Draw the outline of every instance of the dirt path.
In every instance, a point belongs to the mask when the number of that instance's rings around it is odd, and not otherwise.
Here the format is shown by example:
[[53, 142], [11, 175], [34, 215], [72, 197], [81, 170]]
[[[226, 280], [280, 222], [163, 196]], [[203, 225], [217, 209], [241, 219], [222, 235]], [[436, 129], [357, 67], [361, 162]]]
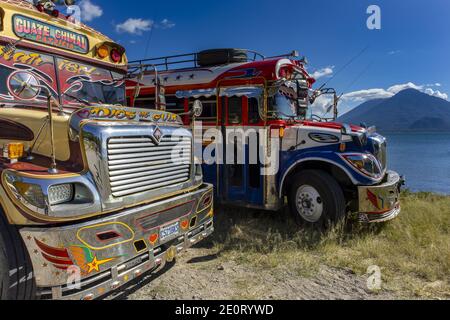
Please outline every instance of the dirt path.
[[138, 300], [212, 300], [249, 299], [266, 300], [270, 299], [293, 300], [326, 299], [341, 300], [364, 299], [396, 299], [396, 296], [388, 292], [373, 294], [367, 290], [366, 279], [344, 270], [336, 270], [325, 267], [321, 267], [318, 274], [308, 277], [304, 277], [283, 268], [265, 269], [239, 265], [233, 261], [223, 261], [215, 255], [213, 249], [195, 248], [190, 250], [180, 257], [175, 265], [169, 267], [154, 276], [148, 276], [110, 298]]

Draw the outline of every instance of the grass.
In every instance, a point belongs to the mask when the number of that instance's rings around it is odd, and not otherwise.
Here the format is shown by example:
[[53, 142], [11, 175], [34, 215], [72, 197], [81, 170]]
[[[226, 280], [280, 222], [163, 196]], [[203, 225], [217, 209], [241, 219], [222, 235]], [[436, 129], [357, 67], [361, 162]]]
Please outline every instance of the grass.
[[400, 297], [411, 298], [450, 299], [450, 197], [422, 193], [416, 194], [405, 192], [403, 196], [403, 210], [401, 216], [395, 220], [386, 224], [366, 226], [355, 223], [348, 223], [324, 234], [309, 230], [302, 230], [294, 224], [287, 212], [278, 214], [239, 209], [223, 209], [216, 217], [216, 233], [212, 239], [221, 258], [227, 260], [231, 259], [243, 265], [249, 264], [257, 268], [271, 269], [286, 268], [304, 277], [313, 276], [320, 266], [348, 269], [359, 275], [366, 274], [368, 267], [374, 265], [381, 267], [383, 278], [383, 289], [391, 291]]

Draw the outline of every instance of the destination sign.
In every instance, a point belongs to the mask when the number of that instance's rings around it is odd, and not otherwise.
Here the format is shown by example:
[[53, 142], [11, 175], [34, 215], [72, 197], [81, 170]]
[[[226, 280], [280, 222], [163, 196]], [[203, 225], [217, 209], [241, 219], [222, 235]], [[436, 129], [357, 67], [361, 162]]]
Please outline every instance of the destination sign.
[[78, 53], [87, 54], [89, 51], [89, 39], [84, 35], [62, 28], [21, 15], [13, 15], [13, 29], [16, 36], [24, 39], [43, 44], [67, 50]]

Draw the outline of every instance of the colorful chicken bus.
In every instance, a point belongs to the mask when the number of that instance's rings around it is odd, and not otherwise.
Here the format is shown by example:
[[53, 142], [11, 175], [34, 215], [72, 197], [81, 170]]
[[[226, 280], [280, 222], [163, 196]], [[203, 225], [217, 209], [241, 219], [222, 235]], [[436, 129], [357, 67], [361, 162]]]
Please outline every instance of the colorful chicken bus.
[[[202, 135], [203, 150], [198, 157], [216, 153], [216, 161], [204, 160], [203, 167], [205, 180], [214, 184], [216, 197], [219, 203], [277, 211], [288, 203], [294, 216], [299, 223], [321, 228], [348, 217], [350, 213], [366, 222], [383, 222], [394, 218], [401, 212], [399, 195], [403, 180], [397, 173], [387, 170], [387, 143], [385, 138], [375, 132], [374, 128], [355, 126], [325, 120], [313, 114], [311, 105], [320, 94], [335, 92], [329, 89], [311, 90], [315, 82], [305, 69], [306, 59], [300, 59], [296, 53], [270, 58], [248, 50], [218, 49], [193, 54], [165, 57], [133, 62], [133, 66], [152, 64], [160, 67], [160, 80], [164, 86], [167, 98], [165, 104], [167, 110], [176, 113], [185, 114], [196, 99], [203, 102], [203, 113], [198, 119], [203, 127], [196, 135]], [[131, 105], [143, 108], [153, 107], [155, 75], [149, 70], [127, 82], [127, 95]], [[191, 118], [184, 116], [185, 125], [190, 125]], [[272, 162], [277, 162], [273, 170], [269, 168]], [[224, 161], [217, 161], [219, 153]], [[259, 152], [255, 151], [254, 145], [259, 146]]]
[[203, 183], [201, 166], [194, 165], [192, 149], [193, 140], [192, 133], [184, 128], [179, 116], [161, 111], [126, 108], [125, 83], [128, 62], [123, 48], [98, 32], [59, 13], [54, 4], [39, 1], [37, 6], [23, 0], [0, 0], [0, 299], [78, 299], [89, 300], [101, 297], [148, 272], [154, 271], [173, 261], [180, 252], [209, 236], [213, 231], [212, 186]]

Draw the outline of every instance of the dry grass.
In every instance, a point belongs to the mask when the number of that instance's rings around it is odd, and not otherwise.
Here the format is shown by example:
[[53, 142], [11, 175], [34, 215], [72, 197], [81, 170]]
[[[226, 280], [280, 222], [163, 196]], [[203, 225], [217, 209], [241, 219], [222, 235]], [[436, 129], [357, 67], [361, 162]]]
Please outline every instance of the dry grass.
[[216, 217], [216, 233], [212, 239], [219, 253], [221, 259], [227, 260], [231, 259], [243, 265], [250, 264], [254, 267], [268, 269], [286, 268], [303, 276], [312, 276], [318, 269], [320, 265], [351, 270], [360, 275], [365, 274], [369, 266], [376, 265], [382, 269], [384, 288], [406, 298], [450, 298], [450, 234], [450, 197], [446, 197], [429, 194], [417, 194], [405, 193], [403, 199], [403, 213], [397, 220], [383, 225], [363, 226], [356, 223], [349, 223], [325, 234], [321, 234], [310, 230], [299, 230], [287, 213], [276, 214], [237, 209], [223, 209]]

